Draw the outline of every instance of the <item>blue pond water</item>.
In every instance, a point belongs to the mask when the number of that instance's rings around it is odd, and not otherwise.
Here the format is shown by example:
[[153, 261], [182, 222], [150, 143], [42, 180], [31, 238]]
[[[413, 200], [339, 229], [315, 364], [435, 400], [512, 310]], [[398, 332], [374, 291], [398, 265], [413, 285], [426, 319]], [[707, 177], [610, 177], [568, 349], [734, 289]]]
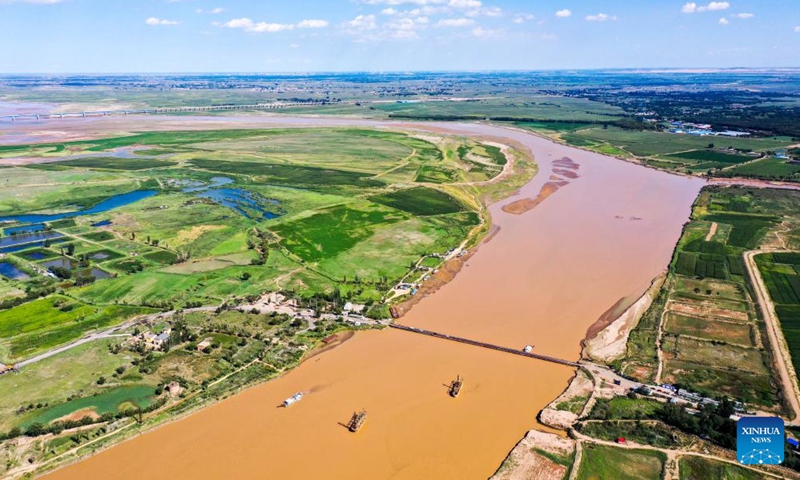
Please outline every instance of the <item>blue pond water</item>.
[[188, 187], [182, 190], [185, 193], [189, 193], [203, 191], [212, 188], [217, 188], [234, 182], [234, 180], [230, 178], [226, 177], [212, 177], [209, 184], [203, 184], [202, 182], [192, 181], [185, 181]]
[[193, 181], [184, 181], [189, 187], [183, 189], [183, 193], [195, 193], [200, 197], [207, 198], [219, 204], [232, 209], [243, 216], [250, 218], [259, 218], [269, 219], [276, 218], [280, 215], [265, 209], [266, 204], [279, 205], [278, 200], [267, 199], [247, 190], [235, 188], [219, 188], [225, 185], [231, 184], [235, 181], [227, 177], [213, 177], [208, 185]]
[[210, 199], [219, 204], [232, 209], [243, 216], [251, 219], [259, 216], [265, 219], [277, 218], [279, 215], [269, 211], [264, 206], [265, 203], [277, 204], [278, 202], [274, 200], [265, 199], [252, 192], [246, 190], [231, 188], [219, 188], [217, 189], [210, 189], [198, 194], [198, 196]]
[[86, 277], [93, 276], [98, 279], [102, 279], [111, 277], [111, 274], [102, 270], [95, 268], [88, 268], [80, 269], [79, 262], [66, 258], [60, 258], [41, 263], [44, 268], [61, 267], [73, 271], [76, 276]]
[[[20, 244], [8, 247], [4, 247], [0, 248], [0, 253], [11, 253], [33, 248], [38, 247], [43, 247], [45, 242], [43, 241], [36, 242]], [[63, 238], [55, 238], [50, 240], [51, 244], [59, 243], [64, 241], [67, 239]]]
[[8, 262], [0, 262], [0, 275], [10, 279], [19, 280], [25, 280], [31, 278], [26, 273], [18, 268], [14, 265]]
[[6, 228], [4, 230], [4, 235], [15, 235], [20, 233], [29, 232], [35, 232], [42, 231], [46, 227], [42, 224], [38, 224], [36, 225], [30, 225], [14, 227]]
[[98, 222], [91, 225], [93, 227], [98, 227], [109, 226], [113, 224], [114, 223], [110, 220], [104, 220], [99, 222]]
[[8, 237], [0, 238], [0, 247], [8, 247], [56, 238], [60, 237], [63, 235], [54, 231], [44, 231], [42, 232], [38, 232], [15, 235]]
[[51, 215], [23, 215], [0, 217], [0, 222], [7, 221], [17, 221], [23, 223], [37, 223], [50, 222], [62, 219], [94, 214], [101, 213], [117, 208], [128, 205], [149, 197], [153, 196], [158, 192], [151, 190], [140, 190], [115, 196], [103, 201], [88, 209]]

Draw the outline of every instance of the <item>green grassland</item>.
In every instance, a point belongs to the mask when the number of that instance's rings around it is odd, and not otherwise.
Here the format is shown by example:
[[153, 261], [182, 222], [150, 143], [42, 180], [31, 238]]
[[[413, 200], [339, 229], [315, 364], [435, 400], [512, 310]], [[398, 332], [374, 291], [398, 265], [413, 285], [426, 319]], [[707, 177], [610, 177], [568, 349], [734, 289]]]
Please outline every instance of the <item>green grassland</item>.
[[646, 450], [632, 450], [592, 444], [585, 444], [577, 478], [581, 480], [603, 480], [607, 479], [624, 480], [656, 480], [662, 478], [662, 471], [666, 458], [663, 453]]
[[756, 161], [747, 164], [738, 166], [718, 173], [719, 176], [740, 176], [769, 179], [796, 180], [800, 171], [800, 163], [796, 162], [792, 163], [786, 160], [771, 157]]
[[85, 332], [115, 325], [125, 320], [152, 311], [144, 308], [112, 305], [95, 307], [63, 296], [53, 296], [24, 304], [8, 310], [0, 311], [0, 358], [5, 364], [28, 357], [56, 346], [81, 337]]
[[[92, 264], [114, 273], [115, 277], [73, 290], [76, 298], [90, 306], [114, 304], [167, 308], [188, 304], [217, 304], [232, 296], [252, 295], [273, 288], [300, 288], [303, 294], [332, 291], [337, 281], [355, 277], [381, 283], [403, 277], [409, 265], [428, 252], [443, 252], [460, 243], [481, 220], [473, 211], [479, 188], [434, 189], [427, 187], [410, 188], [414, 173], [426, 170], [452, 172], [455, 179], [466, 178], [465, 164], [457, 150], [481, 167], [483, 180], [498, 174], [507, 160], [498, 147], [463, 139], [421, 139], [404, 133], [358, 129], [296, 129], [145, 132], [103, 139], [5, 149], [18, 156], [37, 155], [45, 148], [53, 155], [72, 155], [51, 169], [25, 168], [8, 169], [19, 191], [15, 192], [14, 211], [34, 211], [90, 205], [114, 195], [145, 187], [159, 191], [158, 195], [100, 214], [50, 224], [70, 236], [65, 243], [38, 249], [39, 256], [24, 251], [15, 256], [24, 264], [65, 254], [61, 246], [74, 245], [74, 256], [88, 255]], [[267, 221], [182, 190], [188, 181], [201, 185], [222, 174], [234, 182], [225, 186], [245, 192], [278, 217]], [[134, 146], [174, 153], [169, 162], [147, 158], [80, 157], [81, 152], [101, 152]], [[364, 300], [380, 298], [378, 286], [358, 288], [344, 284], [340, 287]], [[253, 248], [268, 231], [266, 262], [262, 265], [249, 265], [259, 259]], [[112, 220], [102, 231], [88, 226], [99, 220]], [[31, 186], [58, 184], [43, 194]], [[81, 189], [81, 205], [66, 204]], [[394, 175], [405, 168], [409, 172], [398, 185]], [[243, 282], [238, 278], [246, 273], [253, 281]], [[249, 205], [241, 207], [248, 214], [255, 212]], [[278, 286], [270, 278], [283, 278]], [[446, 176], [437, 183], [451, 182]]]
[[679, 462], [680, 480], [703, 480], [707, 479], [730, 480], [761, 480], [764, 476], [758, 472], [728, 463], [720, 462], [697, 456], [690, 455], [680, 456]]

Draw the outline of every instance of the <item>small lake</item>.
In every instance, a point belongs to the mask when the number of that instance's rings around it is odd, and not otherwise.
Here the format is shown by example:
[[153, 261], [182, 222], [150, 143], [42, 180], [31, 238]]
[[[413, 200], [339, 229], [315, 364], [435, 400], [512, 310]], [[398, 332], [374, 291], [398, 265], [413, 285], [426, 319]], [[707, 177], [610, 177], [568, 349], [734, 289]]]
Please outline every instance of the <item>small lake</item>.
[[56, 221], [61, 219], [102, 213], [110, 210], [128, 205], [153, 196], [158, 192], [151, 190], [139, 190], [119, 195], [107, 199], [88, 209], [58, 214], [46, 215], [38, 215], [34, 214], [0, 217], [0, 222], [7, 221], [15, 221], [23, 223], [40, 223]]
[[277, 205], [277, 200], [266, 199], [252, 192], [246, 190], [233, 188], [218, 188], [207, 190], [197, 195], [200, 197], [207, 198], [219, 204], [232, 209], [246, 218], [255, 219], [259, 217], [266, 219], [271, 219], [276, 218], [280, 215], [269, 211], [263, 206], [267, 203]]
[[98, 279], [110, 278], [112, 275], [102, 270], [95, 268], [85, 268], [81, 269], [78, 261], [63, 257], [41, 263], [42, 267], [48, 269], [54, 267], [60, 267], [72, 271], [75, 276], [86, 277], [93, 276]]
[[183, 184], [189, 186], [181, 191], [185, 193], [189, 193], [198, 192], [206, 190], [213, 188], [218, 188], [223, 186], [234, 182], [234, 180], [230, 178], [226, 177], [212, 177], [209, 184], [203, 184], [202, 182], [196, 181], [186, 180]]
[[93, 227], [100, 227], [109, 226], [113, 224], [114, 223], [110, 220], [104, 220], [99, 222], [98, 222], [91, 225]]
[[9, 262], [0, 262], [0, 275], [13, 280], [26, 280], [30, 278], [28, 274], [21, 270], [13, 264]]
[[181, 192], [186, 193], [195, 193], [200, 197], [207, 198], [219, 204], [232, 209], [249, 219], [259, 218], [270, 219], [281, 216], [266, 209], [265, 204], [280, 205], [277, 200], [263, 198], [259, 195], [246, 190], [235, 188], [220, 188], [235, 181], [229, 177], [212, 177], [207, 185], [199, 181], [185, 180], [180, 181], [180, 185], [188, 185]]

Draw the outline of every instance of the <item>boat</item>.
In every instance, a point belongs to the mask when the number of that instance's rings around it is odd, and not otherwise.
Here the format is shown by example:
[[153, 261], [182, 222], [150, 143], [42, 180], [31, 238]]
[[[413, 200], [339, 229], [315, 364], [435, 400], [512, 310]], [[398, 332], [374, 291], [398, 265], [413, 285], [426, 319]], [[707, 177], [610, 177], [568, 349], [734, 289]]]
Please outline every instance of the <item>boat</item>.
[[293, 404], [303, 399], [304, 394], [301, 392], [299, 392], [283, 401], [282, 407], [288, 407]]
[[366, 420], [366, 414], [367, 416], [366, 410], [362, 409], [362, 410], [358, 412], [354, 412], [353, 415], [347, 425], [348, 430], [355, 433], [362, 427]]
[[457, 378], [450, 384], [449, 391], [449, 395], [454, 398], [458, 397], [460, 393], [461, 388], [463, 384], [463, 378], [458, 375], [457, 374]]
[[531, 345], [527, 345], [523, 348], [523, 352], [526, 353], [531, 353], [532, 349], [533, 351], [533, 346]]

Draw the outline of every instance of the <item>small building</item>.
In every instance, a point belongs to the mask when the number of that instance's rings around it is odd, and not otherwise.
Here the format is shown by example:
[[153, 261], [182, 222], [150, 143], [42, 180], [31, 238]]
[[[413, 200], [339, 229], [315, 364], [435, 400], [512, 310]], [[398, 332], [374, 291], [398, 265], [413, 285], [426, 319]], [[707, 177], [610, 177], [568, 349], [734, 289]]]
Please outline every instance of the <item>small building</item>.
[[180, 384], [176, 381], [174, 381], [169, 383], [166, 387], [166, 390], [172, 397], [180, 395], [181, 392], [182, 394], [183, 389]]
[[209, 348], [211, 344], [211, 340], [209, 339], [204, 339], [204, 340], [197, 344], [197, 352], [202, 352]]

